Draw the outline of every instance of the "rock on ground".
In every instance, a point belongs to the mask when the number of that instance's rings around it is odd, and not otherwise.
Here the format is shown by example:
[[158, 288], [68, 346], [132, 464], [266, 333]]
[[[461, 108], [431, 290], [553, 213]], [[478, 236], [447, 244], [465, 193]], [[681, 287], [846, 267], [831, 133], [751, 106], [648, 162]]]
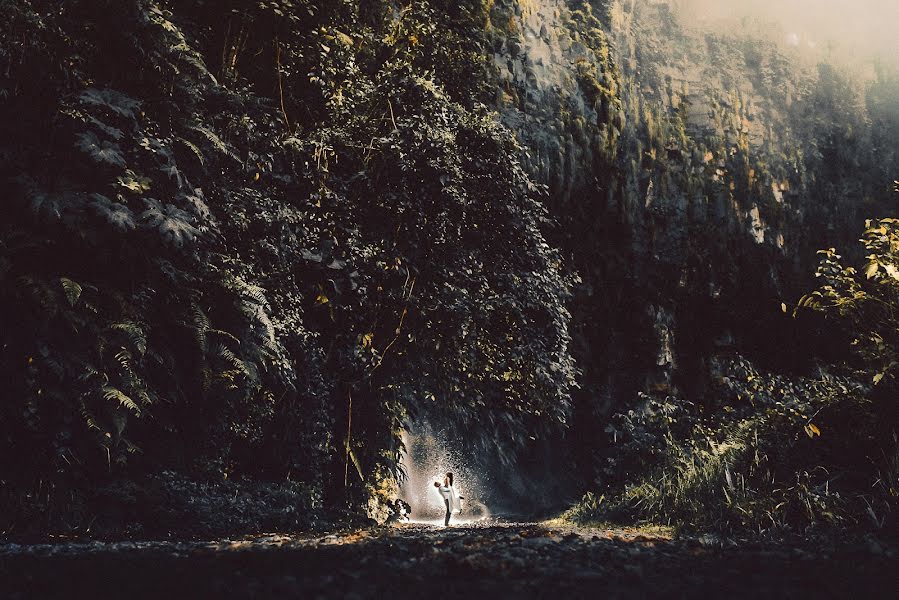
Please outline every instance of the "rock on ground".
[[473, 598], [621, 598], [654, 597], [764, 598], [899, 597], [896, 552], [890, 548], [862, 545], [828, 548], [728, 542], [709, 537], [682, 539], [617, 530], [493, 522], [449, 527], [411, 524], [324, 535], [268, 535], [211, 542], [98, 542], [30, 545], [0, 544], [0, 595], [12, 598], [115, 596], [123, 598], [292, 597], [311, 598], [424, 598], [430, 594], [461, 593]]

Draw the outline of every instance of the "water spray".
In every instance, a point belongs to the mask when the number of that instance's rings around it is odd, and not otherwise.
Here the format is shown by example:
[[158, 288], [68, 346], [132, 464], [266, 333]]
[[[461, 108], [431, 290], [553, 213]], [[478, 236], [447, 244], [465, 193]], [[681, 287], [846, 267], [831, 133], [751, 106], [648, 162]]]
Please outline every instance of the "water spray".
[[465, 524], [490, 518], [490, 511], [481, 499], [484, 495], [484, 479], [465, 456], [448, 441], [448, 436], [427, 425], [421, 425], [414, 430], [403, 433], [403, 443], [406, 449], [401, 461], [407, 475], [399, 489], [399, 496], [412, 507], [409, 516], [410, 522], [442, 525], [446, 508], [442, 498], [433, 485], [435, 481], [442, 482], [446, 473], [452, 471], [455, 475], [454, 488], [457, 494], [463, 497], [461, 515], [456, 511], [452, 516], [450, 524]]

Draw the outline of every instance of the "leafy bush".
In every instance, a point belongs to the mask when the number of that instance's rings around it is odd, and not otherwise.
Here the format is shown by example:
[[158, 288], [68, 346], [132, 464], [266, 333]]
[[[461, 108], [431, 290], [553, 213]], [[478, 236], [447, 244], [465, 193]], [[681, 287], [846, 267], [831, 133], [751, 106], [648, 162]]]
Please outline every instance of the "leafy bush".
[[834, 376], [822, 371], [817, 378], [789, 377], [759, 373], [744, 359], [736, 357], [723, 363], [717, 393], [721, 405], [716, 413], [704, 419], [690, 411], [690, 405], [669, 397], [663, 402], [648, 399], [642, 410], [623, 415], [612, 434], [620, 438], [622, 452], [612, 466], [628, 465], [623, 486], [599, 502], [594, 495], [587, 497], [569, 513], [575, 520], [614, 519], [643, 519], [706, 528], [767, 530], [789, 526], [802, 528], [820, 523], [846, 523], [859, 519], [859, 512], [853, 513], [846, 507], [858, 490], [836, 470], [845, 466], [834, 461], [847, 435], [838, 424], [848, 413], [862, 407], [865, 389], [850, 378]]
[[832, 248], [818, 252], [821, 258], [815, 277], [820, 281], [817, 289], [800, 299], [794, 312], [794, 316], [804, 307], [838, 318], [841, 325], [849, 330], [853, 336], [851, 347], [872, 374], [872, 382], [879, 385], [885, 377], [890, 384], [895, 380], [899, 363], [899, 318], [896, 313], [899, 302], [899, 219], [888, 218], [867, 222], [862, 242], [866, 260], [861, 272], [854, 267], [842, 265], [841, 256]]
[[818, 524], [857, 525], [876, 528], [890, 527], [899, 517], [899, 473], [897, 469], [897, 406], [895, 402], [895, 377], [897, 364], [896, 313], [899, 288], [899, 219], [869, 220], [862, 242], [865, 255], [863, 270], [844, 265], [834, 249], [821, 250], [817, 289], [799, 300], [793, 314], [798, 317], [806, 307], [832, 318], [835, 327], [846, 329], [858, 362], [853, 366], [833, 367], [840, 377], [820, 368], [816, 378], [761, 373], [740, 357], [719, 364], [720, 377], [711, 394], [715, 402], [704, 415], [694, 410], [691, 404], [671, 397], [661, 400], [644, 396], [642, 406], [618, 417], [617, 423], [607, 429], [618, 445], [606, 471], [612, 483], [608, 497], [589, 494], [569, 514], [578, 521], [605, 518], [643, 518], [696, 526], [764, 530], [787, 527], [803, 529]]
[[240, 481], [260, 481], [310, 491], [313, 507], [363, 509], [399, 475], [400, 432], [410, 419], [427, 416], [461, 425], [480, 423], [478, 440], [509, 456], [528, 434], [564, 424], [575, 371], [569, 351], [567, 299], [570, 279], [541, 231], [548, 221], [541, 193], [518, 162], [520, 150], [513, 136], [478, 102], [487, 76], [476, 25], [486, 18], [487, 3], [415, 2], [395, 13], [393, 3], [319, 2], [308, 0], [218, 4], [147, 0], [109, 1], [3, 0], [0, 28], [0, 176], [12, 191], [0, 230], [0, 309], [8, 326], [0, 328], [0, 377], [8, 382], [0, 408], [4, 528], [31, 518], [34, 507], [49, 515], [43, 526], [84, 528], [101, 504], [97, 489], [129, 505], [127, 484], [171, 472], [178, 491], [246, 525], [241, 508], [219, 503], [219, 493]]

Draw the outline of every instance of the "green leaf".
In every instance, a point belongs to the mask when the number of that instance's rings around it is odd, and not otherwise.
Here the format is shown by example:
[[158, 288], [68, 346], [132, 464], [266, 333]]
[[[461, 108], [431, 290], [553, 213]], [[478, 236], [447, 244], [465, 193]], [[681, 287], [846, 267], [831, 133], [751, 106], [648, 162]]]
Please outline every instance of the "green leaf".
[[355, 468], [360, 478], [360, 481], [364, 482], [364, 478], [361, 467], [360, 463], [355, 453], [352, 448], [348, 448], [348, 453]]
[[134, 99], [113, 89], [106, 89], [88, 88], [80, 93], [78, 97], [81, 102], [87, 105], [100, 106], [108, 109], [123, 117], [130, 118], [134, 118], [136, 110], [140, 108], [141, 102]]
[[197, 158], [201, 165], [205, 167], [206, 161], [205, 157], [200, 149], [192, 142], [184, 138], [179, 137], [175, 139], [180, 142], [190, 150]]
[[126, 163], [120, 147], [116, 143], [103, 140], [99, 140], [92, 131], [79, 133], [76, 147], [86, 153], [95, 161], [119, 167], [124, 167]]
[[68, 278], [62, 277], [60, 281], [69, 304], [74, 307], [78, 301], [82, 293], [82, 288], [80, 284]]
[[130, 169], [126, 171], [124, 176], [119, 176], [117, 181], [120, 186], [134, 193], [141, 194], [150, 190], [151, 184], [151, 179], [138, 175]]
[[137, 416], [140, 416], [141, 412], [140, 407], [132, 399], [119, 389], [112, 386], [105, 386], [101, 389], [104, 399], [117, 402], [122, 406], [131, 411]]
[[865, 274], [868, 279], [872, 278], [877, 272], [880, 266], [878, 262], [874, 261], [870, 261], [867, 265], [865, 270]]
[[891, 264], [885, 264], [884, 268], [888, 275], [893, 279], [899, 281], [899, 269], [895, 265]]
[[164, 241], [180, 248], [186, 243], [193, 241], [201, 233], [190, 222], [193, 218], [190, 214], [170, 204], [164, 204], [154, 199], [145, 199], [147, 209], [140, 216], [142, 224], [147, 228], [156, 230]]
[[111, 200], [101, 194], [93, 193], [89, 196], [91, 200], [89, 205], [93, 211], [115, 229], [121, 232], [126, 232], [135, 229], [134, 216], [130, 209], [123, 203]]
[[873, 381], [874, 385], [877, 385], [883, 378], [885, 374], [883, 373], [879, 373], [875, 375], [874, 374]]
[[213, 149], [237, 162], [243, 162], [235, 153], [231, 146], [225, 143], [215, 132], [208, 128], [199, 124], [188, 127], [192, 130], [202, 135], [211, 145]]
[[121, 322], [110, 325], [110, 330], [118, 331], [124, 333], [128, 338], [132, 345], [139, 355], [145, 355], [147, 348], [147, 343], [146, 336], [142, 328], [138, 325], [132, 322]]

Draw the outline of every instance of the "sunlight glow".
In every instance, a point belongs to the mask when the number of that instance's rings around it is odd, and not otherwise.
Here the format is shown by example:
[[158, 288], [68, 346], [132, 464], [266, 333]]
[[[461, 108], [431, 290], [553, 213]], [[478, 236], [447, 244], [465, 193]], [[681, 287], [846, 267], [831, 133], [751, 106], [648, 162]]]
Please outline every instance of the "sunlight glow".
[[407, 477], [400, 487], [399, 496], [411, 505], [410, 522], [425, 524], [442, 525], [445, 506], [441, 497], [433, 485], [435, 481], [442, 482], [446, 472], [454, 472], [454, 486], [457, 494], [462, 497], [462, 515], [455, 511], [450, 521], [451, 525], [469, 523], [488, 518], [491, 512], [481, 500], [483, 496], [483, 478], [466, 463], [460, 453], [449, 446], [438, 433], [425, 426], [414, 432], [406, 432], [403, 437], [406, 452], [402, 458]]

